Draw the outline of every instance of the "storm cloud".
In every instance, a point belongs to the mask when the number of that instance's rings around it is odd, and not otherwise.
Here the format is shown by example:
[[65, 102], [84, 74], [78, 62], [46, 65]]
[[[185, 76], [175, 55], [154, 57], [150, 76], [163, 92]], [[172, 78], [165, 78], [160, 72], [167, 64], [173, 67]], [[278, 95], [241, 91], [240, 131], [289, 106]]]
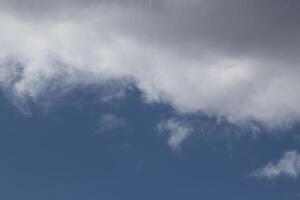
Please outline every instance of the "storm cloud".
[[300, 97], [300, 67], [300, 42], [299, 38], [300, 28], [300, 1], [294, 0], [184, 0], [130, 0], [125, 2], [120, 0], [86, 0], [56, 0], [52, 1], [36, 0], [21, 1], [13, 0], [0, 0], [0, 7], [0, 80], [1, 86], [18, 98], [28, 97], [33, 98], [42, 95], [51, 87], [67, 88], [71, 89], [80, 85], [100, 84], [110, 80], [125, 80], [136, 85], [144, 93], [146, 101], [170, 103], [178, 112], [188, 113], [203, 112], [209, 115], [225, 117], [232, 122], [255, 120], [273, 126], [300, 120], [300, 109], [298, 105]]

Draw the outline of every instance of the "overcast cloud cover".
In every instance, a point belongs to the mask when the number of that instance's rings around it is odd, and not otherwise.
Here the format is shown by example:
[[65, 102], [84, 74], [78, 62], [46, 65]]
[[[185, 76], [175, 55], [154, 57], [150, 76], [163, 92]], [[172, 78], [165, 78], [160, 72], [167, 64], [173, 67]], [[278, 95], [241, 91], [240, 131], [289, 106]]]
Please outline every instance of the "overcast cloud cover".
[[275, 126], [296, 121], [300, 119], [300, 108], [298, 104], [300, 97], [299, 39], [300, 1], [294, 0], [183, 0], [131, 0], [127, 1], [115, 0], [54, 0], [50, 1], [42, 0], [0, 0], [0, 84], [3, 89], [19, 99], [30, 98], [35, 99], [54, 88], [66, 90], [83, 85], [101, 84], [111, 80], [123, 80], [125, 85], [134, 83], [143, 93], [149, 102], [168, 102], [179, 112], [203, 112], [209, 115], [222, 116], [233, 122], [252, 120]]

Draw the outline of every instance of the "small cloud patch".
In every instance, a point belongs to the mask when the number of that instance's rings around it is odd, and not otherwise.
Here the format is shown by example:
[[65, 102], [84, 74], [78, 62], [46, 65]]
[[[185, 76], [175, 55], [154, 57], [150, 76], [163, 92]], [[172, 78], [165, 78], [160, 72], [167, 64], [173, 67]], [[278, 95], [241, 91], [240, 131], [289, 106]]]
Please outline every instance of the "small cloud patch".
[[109, 113], [111, 114], [106, 114], [102, 116], [99, 120], [99, 126], [96, 132], [98, 133], [107, 132], [113, 131], [125, 126], [126, 126], [126, 120], [114, 114], [113, 114]]
[[291, 150], [293, 151], [288, 151], [284, 153], [283, 157], [276, 163], [270, 162], [262, 168], [258, 169], [251, 173], [251, 175], [256, 177], [273, 179], [282, 176], [293, 178], [297, 178], [300, 174], [300, 154], [295, 150]]
[[158, 128], [160, 133], [163, 134], [167, 134], [168, 136], [168, 144], [173, 151], [181, 150], [180, 149], [182, 144], [192, 133], [193, 129], [186, 124], [175, 119], [170, 119], [168, 120], [163, 122], [159, 124]]

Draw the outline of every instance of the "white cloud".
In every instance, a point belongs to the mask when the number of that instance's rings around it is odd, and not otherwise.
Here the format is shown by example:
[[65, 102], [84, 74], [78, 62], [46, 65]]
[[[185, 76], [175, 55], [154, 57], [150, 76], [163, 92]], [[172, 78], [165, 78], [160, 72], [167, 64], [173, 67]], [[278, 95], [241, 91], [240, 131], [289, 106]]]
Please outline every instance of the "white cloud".
[[[48, 7], [33, 1], [20, 5], [14, 1], [1, 0], [0, 5], [1, 9], [0, 20], [0, 83], [3, 88], [7, 88], [18, 98], [35, 98], [46, 93], [49, 88], [54, 87], [68, 90], [80, 85], [101, 84], [111, 80], [126, 80], [136, 85], [150, 102], [165, 102], [170, 104], [179, 112], [198, 112], [225, 117], [232, 122], [252, 120], [275, 126], [300, 120], [300, 108], [298, 104], [300, 97], [299, 41], [298, 36], [299, 30], [290, 21], [286, 22], [282, 17], [291, 18], [297, 13], [292, 10], [283, 15], [277, 10], [281, 7], [277, 1], [272, 4], [274, 12], [270, 15], [261, 9], [261, 1], [254, 1], [248, 6], [233, 1], [227, 2], [225, 6], [221, 1], [177, 1], [171, 4], [169, 0], [159, 1], [132, 1], [126, 3], [116, 0], [112, 3], [91, 1], [86, 4], [82, 1], [61, 1], [61, 3], [48, 3]], [[23, 66], [17, 79], [16, 74], [7, 63], [7, 58], [12, 58]], [[281, 27], [280, 34], [272, 30], [277, 27]], [[281, 23], [273, 28], [274, 21]], [[255, 17], [250, 10], [255, 10]]]
[[281, 159], [276, 163], [270, 162], [265, 166], [253, 172], [252, 175], [257, 177], [266, 178], [275, 178], [281, 176], [285, 176], [289, 177], [296, 178], [300, 175], [300, 155], [297, 151], [293, 150], [294, 151], [289, 151], [285, 153]]
[[164, 134], [168, 134], [169, 138], [168, 139], [168, 144], [172, 150], [177, 151], [175, 150], [179, 150], [182, 144], [192, 133], [192, 128], [185, 124], [175, 119], [170, 119], [166, 121], [161, 123], [158, 128], [159, 128], [160, 133]]

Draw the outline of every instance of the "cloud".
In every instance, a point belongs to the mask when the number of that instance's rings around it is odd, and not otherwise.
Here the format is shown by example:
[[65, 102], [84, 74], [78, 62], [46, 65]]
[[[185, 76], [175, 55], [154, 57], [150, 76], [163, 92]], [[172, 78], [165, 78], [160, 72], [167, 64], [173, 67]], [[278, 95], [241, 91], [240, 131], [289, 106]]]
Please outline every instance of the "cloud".
[[175, 151], [180, 149], [183, 142], [190, 136], [192, 132], [192, 128], [182, 122], [179, 121], [175, 119], [170, 119], [168, 120], [163, 122], [159, 124], [158, 128], [160, 133], [165, 134], [166, 134], [169, 136], [168, 141], [168, 145], [169, 145], [171, 149]]
[[265, 166], [253, 172], [251, 175], [262, 178], [270, 178], [268, 179], [276, 178], [280, 176], [285, 176], [293, 178], [297, 178], [300, 174], [300, 155], [296, 150], [292, 150], [292, 151], [285, 152], [282, 158], [276, 163], [270, 162]]
[[99, 121], [99, 127], [96, 132], [100, 133], [105, 132], [113, 131], [125, 126], [126, 124], [126, 120], [114, 114], [106, 114], [102, 116]]
[[125, 83], [134, 84], [143, 92], [146, 101], [170, 103], [178, 112], [188, 113], [203, 112], [209, 115], [224, 117], [235, 124], [241, 121], [258, 121], [273, 126], [300, 121], [300, 108], [298, 104], [300, 98], [299, 85], [300, 42], [299, 38], [300, 2], [295, 0], [255, 0], [251, 1], [243, 0], [203, 0], [199, 1], [191, 0], [130, 0], [125, 2], [120, 0], [84, 1], [79, 0], [45, 1], [28, 0], [26, 3], [15, 0], [0, 0], [0, 73], [0, 86], [16, 97], [22, 99], [26, 98], [37, 99], [51, 89], [70, 90], [81, 85], [103, 84], [112, 80], [126, 80]]

